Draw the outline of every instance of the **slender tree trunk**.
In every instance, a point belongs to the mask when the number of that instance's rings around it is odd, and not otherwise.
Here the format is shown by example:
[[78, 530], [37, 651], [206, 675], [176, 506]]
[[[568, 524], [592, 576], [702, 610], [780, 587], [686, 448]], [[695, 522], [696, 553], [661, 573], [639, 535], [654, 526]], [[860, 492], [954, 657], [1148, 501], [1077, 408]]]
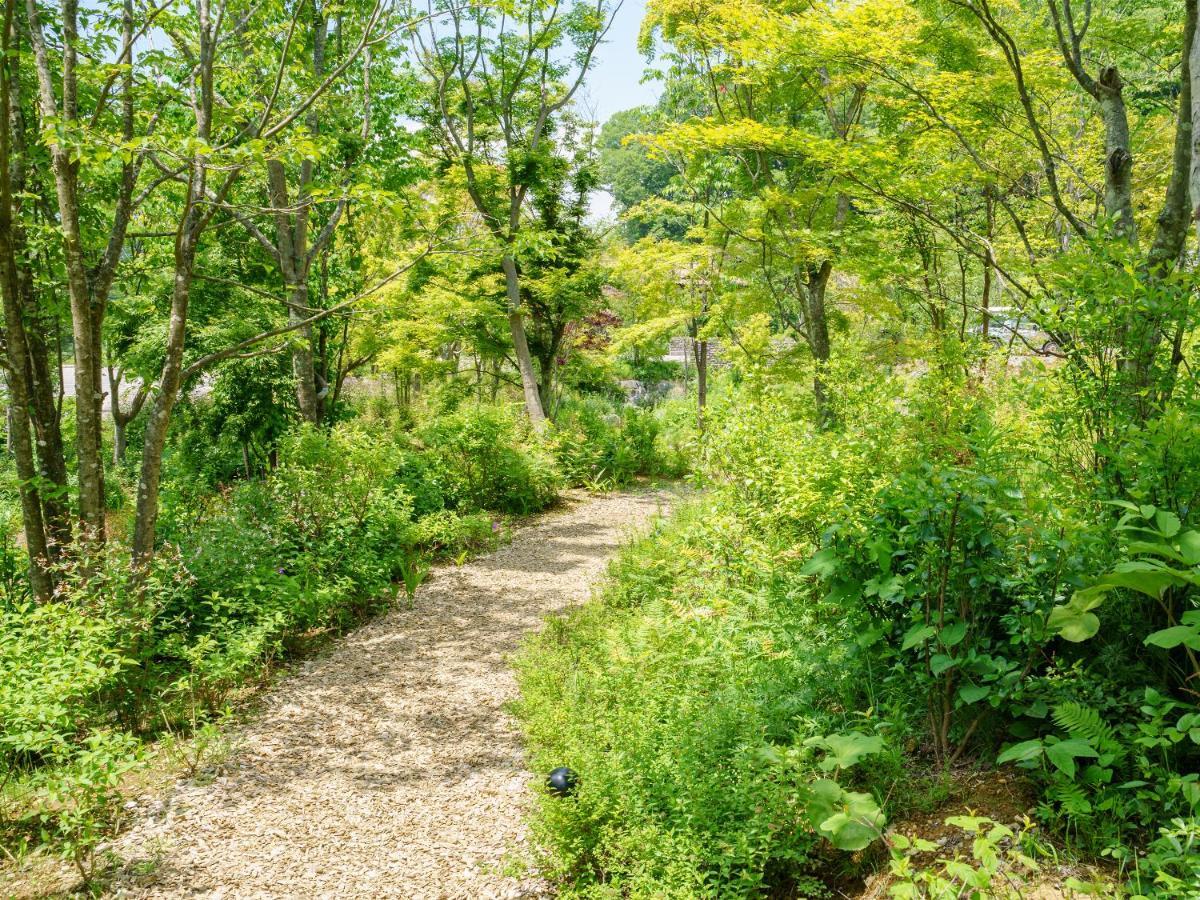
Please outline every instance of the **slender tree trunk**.
[[707, 340], [697, 340], [695, 347], [696, 366], [697, 376], [697, 424], [700, 431], [705, 429], [705, 414], [707, 399], [708, 363], [709, 346]]
[[123, 371], [119, 369], [115, 370], [111, 364], [108, 366], [109, 386], [111, 392], [110, 407], [114, 430], [113, 455], [113, 465], [120, 465], [125, 461], [127, 446], [127, 427], [139, 414], [148, 395], [148, 384], [140, 384], [128, 410], [122, 407], [123, 401], [121, 394], [123, 380]]
[[[44, 317], [35, 315], [26, 332], [32, 379], [32, 424], [34, 428], [40, 472], [43, 482], [41, 493], [44, 518], [49, 537], [51, 558], [55, 558], [60, 549], [69, 545], [72, 539], [68, 476], [55, 384], [52, 380], [45, 335]], [[24, 307], [33, 310], [36, 299], [29, 288], [33, 282], [29, 272], [25, 271], [22, 278], [25, 294]]]
[[[296, 380], [297, 400], [301, 416], [307, 422], [315, 424], [320, 420], [319, 405], [316, 387], [316, 373], [313, 350], [313, 330], [311, 324], [297, 328], [292, 357], [294, 375]], [[296, 285], [292, 289], [289, 305], [289, 325], [303, 321], [311, 316], [308, 306], [308, 285], [306, 276], [304, 282]]]
[[1190, 18], [1191, 41], [1189, 49], [1190, 113], [1190, 170], [1189, 174], [1190, 200], [1193, 222], [1196, 229], [1197, 239], [1200, 240], [1200, 33], [1200, 16], [1196, 15], [1193, 4], [1188, 5], [1193, 8]]
[[[199, 194], [188, 199], [193, 208], [187, 213], [176, 244], [171, 313], [168, 328], [166, 354], [159, 382], [159, 388], [146, 430], [138, 488], [133, 545], [134, 564], [143, 564], [152, 557], [155, 549], [158, 504], [163, 454], [171, 416], [180, 390], [188, 311], [198, 237], [198, 227], [193, 223], [198, 216], [193, 205], [204, 197], [202, 185]], [[192, 178], [203, 182], [203, 163], [198, 163], [201, 172], [193, 172]]]
[[539, 369], [540, 375], [538, 385], [539, 398], [543, 409], [549, 419], [553, 419], [554, 399], [553, 395], [556, 379], [556, 363], [555, 354], [551, 353], [547, 356], [539, 359]]
[[[33, 595], [40, 603], [49, 600], [52, 590], [52, 582], [47, 566], [49, 554], [41, 501], [37, 487], [38, 473], [34, 458], [32, 432], [29, 415], [29, 386], [27, 373], [24, 368], [25, 344], [20, 310], [11, 298], [12, 274], [7, 270], [14, 268], [7, 239], [0, 236], [0, 256], [4, 256], [4, 306], [9, 367], [8, 380], [10, 399], [10, 439], [17, 471], [23, 524], [30, 565], [29, 575]], [[4, 216], [0, 213], [0, 230], [5, 228]]]
[[78, 466], [78, 513], [82, 539], [100, 544], [105, 541], [104, 500], [104, 472], [102, 460], [102, 436], [99, 361], [95, 355], [93, 306], [84, 265], [77, 220], [78, 206], [75, 164], [67, 163], [64, 152], [54, 151], [56, 173], [60, 173], [58, 194], [64, 237], [67, 277], [74, 342], [76, 434]]
[[[314, 161], [306, 159], [300, 163], [297, 188], [294, 203], [290, 201], [285, 167], [281, 161], [271, 160], [267, 164], [271, 203], [275, 211], [276, 241], [275, 249], [288, 293], [289, 324], [294, 325], [311, 317], [309, 282], [311, 274], [309, 235], [311, 221], [309, 192], [314, 174]], [[293, 340], [292, 358], [298, 408], [303, 420], [316, 425], [322, 420], [322, 405], [318, 390], [318, 373], [312, 325], [304, 325], [296, 330]], [[318, 3], [312, 5], [312, 75], [319, 82], [324, 75], [328, 24]], [[320, 116], [315, 103], [305, 118], [306, 126], [314, 136], [320, 132]], [[317, 235], [313, 252], [330, 239], [329, 234]], [[340, 216], [340, 204], [334, 216]]]
[[516, 357], [521, 378], [527, 414], [535, 430], [540, 432], [545, 428], [546, 418], [539, 396], [537, 379], [527, 341], [521, 309], [519, 279], [515, 260], [509, 252], [502, 257], [502, 268], [505, 275], [509, 308], [508, 319]]
[[808, 342], [815, 362], [814, 385], [814, 396], [819, 421], [826, 424], [830, 418], [824, 368], [830, 357], [830, 342], [825, 301], [826, 288], [832, 269], [832, 264], [827, 261], [817, 270], [811, 273], [806, 287], [807, 299], [807, 332]]
[[[172, 412], [181, 388], [189, 302], [199, 241], [211, 216], [211, 210], [207, 208], [207, 159], [197, 153], [191, 160], [186, 198], [175, 240], [171, 312], [168, 328], [166, 350], [154, 405], [146, 429], [136, 503], [132, 556], [134, 567], [143, 567], [152, 557], [155, 550], [159, 495], [163, 454]], [[210, 0], [197, 0], [199, 48], [196, 69], [197, 90], [193, 99], [196, 134], [202, 144], [210, 142], [214, 93], [214, 63], [217, 23], [213, 21]]]
[[549, 346], [545, 348], [545, 352], [539, 355], [538, 361], [540, 377], [539, 382], [539, 395], [543, 409], [549, 420], [553, 421], [555, 414], [555, 392], [557, 381], [558, 362], [563, 343], [565, 332], [565, 325], [551, 327]]
[[124, 463], [126, 455], [127, 445], [126, 431], [127, 425], [122, 422], [114, 421], [113, 463], [118, 466]]
[[[109, 244], [94, 280], [88, 271], [80, 226], [79, 187], [79, 163], [70, 159], [68, 147], [56, 142], [49, 146], [57, 196], [74, 339], [76, 383], [76, 421], [81, 539], [102, 544], [105, 538], [104, 472], [102, 459], [101, 364], [98, 349], [106, 297], [120, 252], [128, 220], [134, 168], [125, 166]], [[55, 98], [55, 84], [36, 0], [25, 0], [39, 89], [39, 106], [43, 124], [58, 119], [71, 126], [78, 122], [77, 71], [77, 0], [63, 0], [61, 28], [63, 48], [61, 83], [61, 110]], [[131, 87], [130, 76], [125, 76], [125, 135], [132, 139]], [[130, 6], [126, 4], [125, 36], [132, 37]]]
[[[19, 283], [20, 305], [26, 316], [25, 334], [30, 376], [30, 420], [35, 440], [41, 485], [39, 490], [51, 561], [71, 540], [71, 528], [68, 478], [61, 427], [60, 411], [56, 399], [56, 387], [51, 375], [47, 336], [52, 330], [52, 317], [45, 312], [35, 293], [25, 230], [20, 220], [20, 206], [15, 198], [24, 195], [27, 190], [25, 133], [22, 114], [19, 79], [11, 79], [8, 88], [9, 162], [10, 191], [14, 199], [10, 210], [12, 248]], [[14, 42], [20, 33], [14, 24], [9, 33], [10, 42]]]
[[52, 579], [46, 567], [48, 552], [42, 504], [37, 485], [38, 472], [34, 459], [33, 439], [29, 413], [31, 402], [30, 372], [16, 253], [12, 238], [14, 229], [13, 212], [14, 206], [10, 173], [10, 135], [11, 127], [9, 78], [11, 61], [8, 52], [14, 7], [8, 3], [5, 12], [0, 64], [0, 166], [0, 262], [6, 330], [5, 340], [9, 363], [8, 380], [10, 396], [11, 441], [18, 475], [22, 515], [30, 564], [29, 575], [33, 596], [40, 602], [48, 601], [52, 592]]
[[983, 281], [981, 298], [982, 316], [982, 335], [986, 343], [989, 336], [991, 317], [990, 313], [994, 268], [991, 245], [991, 241], [993, 237], [995, 219], [993, 194], [990, 187], [984, 187], [987, 245], [985, 249], [985, 257], [983, 263]]
[[1123, 86], [1118, 69], [1113, 65], [1100, 70], [1098, 83], [1099, 89], [1098, 103], [1105, 129], [1105, 210], [1113, 221], [1118, 233], [1131, 243], [1137, 243], [1137, 233], [1132, 200], [1132, 179], [1133, 157], [1131, 151], [1127, 113], [1123, 97]]

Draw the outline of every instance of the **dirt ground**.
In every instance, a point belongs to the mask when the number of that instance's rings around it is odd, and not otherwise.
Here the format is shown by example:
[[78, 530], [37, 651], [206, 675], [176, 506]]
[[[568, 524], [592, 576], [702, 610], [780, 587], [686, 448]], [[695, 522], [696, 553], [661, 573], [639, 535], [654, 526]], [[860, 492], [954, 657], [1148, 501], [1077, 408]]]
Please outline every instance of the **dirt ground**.
[[517, 728], [504, 707], [517, 693], [507, 658], [544, 617], [586, 599], [609, 559], [626, 538], [668, 504], [667, 494], [647, 492], [570, 499], [568, 505], [517, 531], [511, 545], [462, 566], [437, 568], [417, 593], [414, 609], [398, 610], [358, 630], [281, 681], [264, 699], [262, 711], [233, 735], [239, 748], [225, 773], [208, 783], [180, 782], [168, 796], [139, 802], [138, 821], [113, 847], [129, 863], [111, 891], [118, 897], [184, 897], [508, 898], [545, 896], [546, 886], [534, 878], [506, 874], [506, 861], [519, 854], [524, 838], [522, 815], [535, 776], [525, 770]]

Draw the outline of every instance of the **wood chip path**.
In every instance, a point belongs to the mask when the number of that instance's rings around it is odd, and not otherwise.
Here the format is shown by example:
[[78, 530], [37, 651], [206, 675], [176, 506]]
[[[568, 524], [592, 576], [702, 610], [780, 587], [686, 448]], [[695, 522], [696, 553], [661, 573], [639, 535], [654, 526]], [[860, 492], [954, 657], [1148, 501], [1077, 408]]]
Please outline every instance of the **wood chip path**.
[[[511, 545], [459, 567], [439, 567], [418, 592], [414, 609], [398, 610], [358, 630], [284, 679], [264, 697], [262, 712], [235, 734], [239, 749], [227, 773], [208, 784], [182, 783], [118, 841], [115, 850], [131, 864], [112, 890], [121, 897], [298, 898], [510, 898], [547, 896], [547, 887], [535, 878], [505, 875], [505, 863], [524, 842], [523, 812], [536, 776], [525, 771], [518, 732], [504, 705], [517, 694], [507, 658], [542, 618], [586, 599], [609, 558], [627, 537], [667, 504], [665, 494], [648, 492], [570, 500], [569, 505], [516, 532]], [[139, 859], [149, 874], [134, 876]]]

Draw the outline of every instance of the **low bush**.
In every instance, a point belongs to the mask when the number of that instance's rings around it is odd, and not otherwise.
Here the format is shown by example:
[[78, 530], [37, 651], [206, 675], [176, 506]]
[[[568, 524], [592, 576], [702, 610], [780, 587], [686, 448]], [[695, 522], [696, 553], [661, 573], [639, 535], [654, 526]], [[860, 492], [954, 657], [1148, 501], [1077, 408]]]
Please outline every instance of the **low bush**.
[[604, 488], [627, 484], [638, 476], [680, 478], [688, 470], [687, 451], [678, 443], [670, 443], [661, 410], [614, 405], [597, 399], [567, 402], [561, 406], [548, 442], [548, 447], [567, 482], [577, 486]]
[[[728, 520], [712, 521], [695, 507], [623, 553], [615, 564], [613, 585], [601, 599], [551, 624], [527, 646], [518, 663], [523, 698], [517, 709], [531, 744], [535, 771], [567, 765], [579, 772], [578, 794], [567, 800], [548, 795], [541, 799], [535, 824], [545, 870], [562, 881], [564, 897], [752, 897], [781, 884], [808, 884], [806, 873], [837, 843], [856, 847], [863, 815], [873, 838], [883, 822], [875, 797], [885, 795], [895, 756], [876, 735], [886, 733], [887, 723], [845, 712], [859, 695], [839, 657], [822, 651], [819, 629], [805, 633], [794, 624], [811, 618], [799, 579], [743, 577], [753, 567], [754, 539]], [[875, 756], [870, 775], [849, 771], [857, 760], [851, 746]], [[856, 809], [855, 821], [831, 822], [834, 805]], [[834, 764], [833, 746], [848, 752]], [[731, 556], [741, 556], [741, 565], [726, 566]]]
[[94, 558], [72, 557], [61, 562], [55, 601], [39, 606], [30, 601], [11, 549], [0, 560], [0, 838], [9, 849], [46, 840], [72, 859], [86, 881], [102, 863], [95, 849], [119, 815], [118, 781], [135, 760], [141, 740], [165, 733], [172, 742], [225, 709], [234, 693], [259, 677], [273, 661], [303, 648], [312, 637], [346, 628], [417, 588], [434, 558], [462, 558], [495, 546], [507, 534], [503, 514], [540, 510], [554, 499], [559, 476], [547, 454], [506, 413], [466, 408], [423, 430], [420, 438], [349, 421], [327, 430], [300, 426], [277, 441], [274, 469], [264, 478], [235, 481], [214, 493], [193, 489], [168, 492], [161, 534], [164, 541], [150, 569], [135, 574], [128, 557], [112, 549]]
[[441, 415], [420, 430], [419, 435], [427, 450], [436, 482], [441, 488], [447, 508], [473, 511], [485, 509], [516, 514], [528, 514], [544, 508], [556, 499], [559, 477], [552, 460], [524, 433], [527, 426], [515, 414], [487, 407], [466, 406], [454, 412]]

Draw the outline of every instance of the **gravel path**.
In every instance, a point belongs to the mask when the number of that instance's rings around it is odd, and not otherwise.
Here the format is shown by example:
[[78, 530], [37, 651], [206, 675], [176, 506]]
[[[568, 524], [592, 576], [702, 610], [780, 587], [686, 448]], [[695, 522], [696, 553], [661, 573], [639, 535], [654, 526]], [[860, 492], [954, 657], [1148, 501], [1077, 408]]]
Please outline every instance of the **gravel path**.
[[228, 774], [207, 785], [185, 783], [121, 839], [115, 849], [127, 860], [149, 860], [150, 875], [117, 884], [115, 894], [130, 897], [295, 897], [508, 898], [546, 896], [545, 884], [503, 875], [504, 858], [524, 840], [522, 816], [531, 778], [524, 768], [518, 731], [503, 706], [516, 695], [515, 681], [505, 659], [544, 617], [586, 599], [609, 558], [628, 535], [668, 503], [664, 493], [625, 493], [590, 499], [573, 498], [568, 506], [517, 532], [510, 546], [460, 567], [438, 568], [417, 594], [415, 609], [396, 611], [354, 632], [326, 654], [305, 664], [266, 695], [263, 712], [236, 734], [239, 750]]

